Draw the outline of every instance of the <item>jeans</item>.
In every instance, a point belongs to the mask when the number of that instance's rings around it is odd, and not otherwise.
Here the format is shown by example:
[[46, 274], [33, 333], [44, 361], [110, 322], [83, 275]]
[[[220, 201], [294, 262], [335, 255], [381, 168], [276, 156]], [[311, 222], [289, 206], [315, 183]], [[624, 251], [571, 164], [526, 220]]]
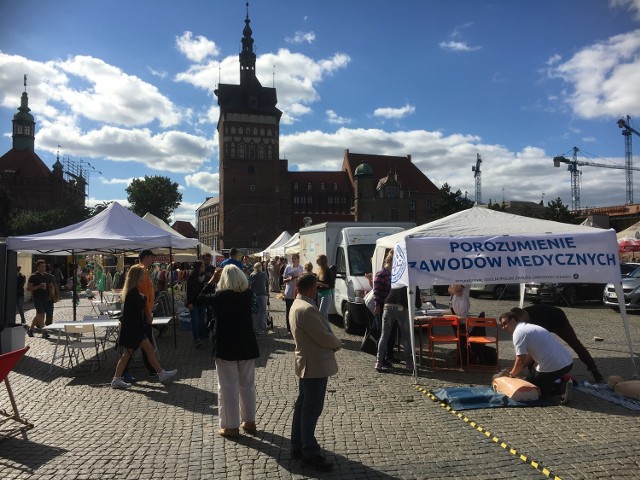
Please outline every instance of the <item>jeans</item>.
[[378, 344], [378, 349], [376, 358], [378, 363], [382, 363], [388, 350], [388, 343], [394, 324], [398, 324], [403, 343], [406, 367], [408, 369], [413, 369], [413, 358], [411, 346], [411, 336], [412, 332], [409, 328], [409, 316], [408, 311], [405, 307], [401, 310], [395, 306], [385, 305], [382, 320], [382, 332]]
[[22, 323], [26, 323], [24, 312], [24, 296], [18, 296], [16, 299], [16, 305], [19, 315], [20, 313], [21, 321]]
[[328, 320], [328, 312], [330, 304], [333, 299], [333, 291], [329, 289], [328, 293], [318, 293], [318, 301], [319, 305], [318, 305], [320, 312], [325, 319]]
[[259, 333], [266, 333], [267, 327], [267, 308], [268, 296], [264, 295], [265, 296], [256, 296], [258, 307], [257, 313], [253, 314], [253, 322], [254, 332]]
[[194, 341], [202, 340], [206, 340], [208, 337], [208, 335], [205, 324], [206, 308], [205, 306], [193, 304], [190, 311], [191, 321], [191, 327]]
[[299, 378], [299, 395], [295, 403], [294, 412], [292, 422], [291, 445], [292, 451], [302, 452], [304, 457], [313, 457], [321, 454], [321, 449], [315, 437], [315, 431], [318, 420], [323, 409], [328, 377], [320, 378]]

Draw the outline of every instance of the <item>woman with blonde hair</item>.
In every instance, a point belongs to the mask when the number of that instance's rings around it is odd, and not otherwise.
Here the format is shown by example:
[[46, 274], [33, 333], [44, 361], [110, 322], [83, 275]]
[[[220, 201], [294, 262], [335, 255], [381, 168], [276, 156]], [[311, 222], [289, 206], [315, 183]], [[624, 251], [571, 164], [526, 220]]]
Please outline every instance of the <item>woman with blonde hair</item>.
[[129, 268], [122, 293], [123, 306], [119, 339], [119, 345], [124, 348], [123, 354], [118, 361], [111, 385], [114, 388], [128, 388], [132, 386], [121, 378], [124, 370], [135, 351], [139, 347], [145, 352], [150, 364], [157, 373], [160, 382], [164, 382], [176, 374], [177, 370], [166, 371], [160, 365], [154, 353], [154, 348], [145, 334], [145, 326], [146, 318], [144, 310], [146, 302], [146, 297], [140, 293], [138, 287], [146, 274], [146, 270], [143, 264], [136, 264]]
[[[213, 331], [213, 356], [215, 360], [218, 388], [219, 428], [218, 433], [225, 437], [238, 437], [240, 428], [249, 433], [255, 433], [256, 394], [254, 360], [259, 357], [258, 343], [254, 332], [251, 307], [253, 294], [245, 273], [233, 264], [227, 264], [222, 271], [218, 270], [202, 290], [201, 297], [212, 306], [216, 320]], [[214, 296], [207, 295], [215, 290]]]

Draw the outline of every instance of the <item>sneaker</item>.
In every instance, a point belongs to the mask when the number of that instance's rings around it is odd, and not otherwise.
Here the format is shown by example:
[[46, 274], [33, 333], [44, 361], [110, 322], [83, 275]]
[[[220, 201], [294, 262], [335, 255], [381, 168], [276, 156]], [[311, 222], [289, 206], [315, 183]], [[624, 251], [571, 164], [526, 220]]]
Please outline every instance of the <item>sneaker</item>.
[[156, 372], [150, 372], [148, 376], [149, 379], [157, 379], [158, 377], [158, 373]]
[[564, 389], [561, 398], [561, 404], [567, 404], [571, 402], [573, 398], [573, 381], [574, 380], [570, 379], [566, 382], [565, 381]]
[[171, 378], [177, 374], [177, 369], [176, 369], [168, 371], [164, 370], [162, 370], [158, 375], [158, 377], [159, 381], [163, 383]]
[[237, 437], [241, 434], [240, 433], [238, 428], [222, 428], [218, 430], [218, 434], [224, 437]]
[[389, 363], [389, 362], [382, 360], [384, 361], [378, 362], [376, 363], [375, 368], [379, 372], [388, 370], [392, 368], [392, 364]]
[[27, 335], [30, 337], [34, 337], [34, 332], [32, 328], [31, 328], [27, 330]]
[[125, 382], [122, 378], [123, 377], [114, 377], [111, 383], [111, 387], [114, 388], [130, 388], [132, 385], [129, 383]]
[[42, 334], [42, 338], [46, 339], [50, 338], [50, 334], [47, 332], [43, 332]]
[[124, 381], [128, 383], [136, 383], [137, 381], [138, 380], [129, 373], [125, 373], [122, 378], [123, 378]]
[[256, 433], [257, 429], [255, 422], [242, 422], [241, 424], [241, 428], [248, 433]]
[[313, 468], [317, 471], [325, 471], [323, 472], [330, 471], [333, 467], [333, 463], [329, 462], [321, 455], [319, 455], [312, 457], [302, 457], [302, 465], [307, 466]]

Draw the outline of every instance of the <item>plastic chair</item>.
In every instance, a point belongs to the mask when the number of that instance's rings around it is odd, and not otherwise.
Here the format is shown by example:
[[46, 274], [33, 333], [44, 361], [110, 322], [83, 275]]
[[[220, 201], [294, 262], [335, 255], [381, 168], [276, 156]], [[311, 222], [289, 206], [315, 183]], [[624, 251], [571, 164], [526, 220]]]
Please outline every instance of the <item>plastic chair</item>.
[[[69, 364], [73, 369], [73, 358], [75, 358], [76, 366], [79, 364], [79, 352], [82, 357], [85, 361], [84, 350], [90, 349], [95, 351], [96, 359], [98, 365], [100, 364], [99, 353], [99, 348], [101, 344], [96, 335], [94, 324], [88, 324], [84, 325], [65, 325], [65, 330], [66, 344], [63, 353], [63, 362], [66, 350], [69, 354]], [[95, 365], [92, 363], [92, 373]]]
[[0, 408], [0, 425], [4, 425], [7, 422], [11, 421], [18, 422], [19, 426], [12, 425], [9, 429], [4, 429], [0, 430], [0, 435], [2, 439], [20, 434], [26, 439], [26, 431], [34, 428], [34, 425], [20, 416], [14, 396], [8, 378], [9, 373], [30, 347], [27, 347], [0, 355], [0, 381], [4, 381], [13, 411], [12, 414]]
[[[457, 351], [458, 366], [462, 368], [461, 349], [459, 331], [459, 321], [457, 316], [444, 316], [440, 317], [431, 317], [428, 330], [429, 334], [429, 353], [431, 357], [432, 369], [436, 370], [435, 362], [434, 345], [438, 343], [443, 344], [455, 344]], [[439, 329], [436, 333], [435, 329]]]
[[[496, 318], [468, 317], [466, 320], [466, 342], [467, 368], [498, 370], [499, 349], [498, 351], [498, 326]], [[495, 365], [480, 364], [471, 362], [472, 345], [488, 345], [495, 343], [496, 359]], [[495, 336], [486, 335], [493, 332]]]

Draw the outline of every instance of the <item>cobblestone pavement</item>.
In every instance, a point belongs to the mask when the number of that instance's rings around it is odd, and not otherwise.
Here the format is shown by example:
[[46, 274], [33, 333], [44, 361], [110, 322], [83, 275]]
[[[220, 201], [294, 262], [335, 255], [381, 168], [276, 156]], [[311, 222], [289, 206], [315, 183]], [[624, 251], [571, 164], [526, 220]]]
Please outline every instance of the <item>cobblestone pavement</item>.
[[[640, 478], [640, 427], [639, 414], [577, 391], [573, 404], [533, 408], [486, 409], [463, 412], [475, 427], [431, 400], [423, 391], [448, 386], [489, 384], [491, 374], [421, 369], [418, 388], [400, 366], [391, 373], [376, 373], [373, 357], [359, 350], [360, 338], [334, 327], [344, 344], [337, 356], [341, 372], [330, 379], [324, 411], [316, 434], [335, 470], [320, 475], [291, 460], [289, 438], [292, 411], [298, 388], [293, 371], [292, 342], [284, 327], [284, 302], [271, 298], [271, 304], [276, 330], [259, 340], [262, 355], [257, 363], [257, 434], [230, 440], [217, 436], [216, 379], [208, 347], [194, 349], [190, 332], [177, 331], [177, 349], [171, 331], [158, 338], [162, 366], [179, 368], [177, 379], [166, 386], [145, 379], [143, 363], [138, 360], [130, 371], [141, 380], [130, 390], [112, 390], [109, 385], [118, 355], [114, 349], [107, 350], [108, 358], [93, 374], [87, 364], [71, 372], [58, 366], [49, 370], [55, 339], [27, 338], [26, 342], [31, 348], [10, 376], [21, 414], [36, 425], [27, 438], [11, 438], [0, 442], [0, 479], [214, 478], [219, 479], [423, 479], [427, 478], [546, 479]], [[565, 309], [576, 331], [596, 360], [604, 375], [619, 374], [630, 379], [633, 371], [619, 314], [600, 305]], [[515, 305], [515, 301], [472, 300], [472, 311], [484, 310], [488, 316], [496, 316]], [[501, 365], [508, 366], [514, 358], [510, 339], [505, 337], [500, 344]], [[56, 320], [71, 318], [70, 299], [56, 303]], [[635, 349], [640, 349], [640, 316], [629, 317]], [[589, 379], [583, 365], [576, 359], [574, 373], [578, 379]], [[0, 387], [0, 408], [8, 408], [8, 399]], [[86, 303], [79, 308], [79, 317], [90, 312]], [[595, 335], [605, 340], [594, 342]]]

